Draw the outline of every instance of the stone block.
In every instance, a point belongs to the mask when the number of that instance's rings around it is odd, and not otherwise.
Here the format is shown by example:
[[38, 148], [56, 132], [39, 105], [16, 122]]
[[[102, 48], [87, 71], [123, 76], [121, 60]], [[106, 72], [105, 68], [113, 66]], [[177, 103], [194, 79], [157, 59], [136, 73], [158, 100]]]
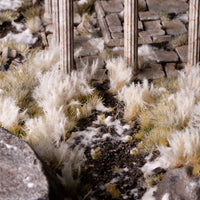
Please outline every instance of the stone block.
[[142, 31], [143, 29], [143, 23], [140, 21], [138, 21], [138, 29]]
[[139, 36], [142, 37], [151, 36], [149, 37], [161, 35], [165, 35], [165, 31], [164, 31], [161, 29], [152, 29], [154, 30], [143, 31], [139, 32]]
[[106, 21], [109, 27], [110, 26], [121, 26], [121, 22], [117, 14], [115, 13], [113, 13], [106, 16]]
[[159, 36], [153, 36], [153, 43], [163, 43], [168, 42], [172, 40], [172, 36], [170, 35], [163, 35]]
[[176, 68], [176, 63], [167, 63], [165, 66], [165, 70], [167, 77], [177, 77], [178, 75], [179, 74], [177, 69]]
[[74, 13], [74, 25], [79, 25], [81, 23], [82, 19], [79, 13]]
[[188, 45], [183, 45], [185, 46], [178, 47], [175, 49], [180, 58], [180, 59], [183, 63], [187, 63], [188, 51]]
[[141, 71], [137, 76], [138, 80], [143, 80], [145, 78], [149, 80], [152, 80], [161, 78], [165, 76], [164, 72], [163, 71], [162, 66], [159, 64], [149, 64], [149, 66]]
[[141, 11], [146, 11], [147, 10], [146, 1], [144, 0], [139, 0], [138, 3], [138, 10]]
[[124, 33], [120, 32], [115, 32], [111, 33], [112, 38], [115, 39], [122, 39], [124, 37]]
[[45, 32], [49, 33], [53, 33], [53, 24], [50, 24], [46, 26], [46, 28]]
[[173, 51], [157, 50], [159, 51], [155, 51], [156, 59], [157, 62], [160, 63], [176, 62], [178, 62], [178, 55]]
[[177, 36], [175, 35], [180, 35], [186, 33], [187, 31], [187, 30], [184, 24], [179, 20], [172, 20], [170, 21], [162, 21], [163, 26], [165, 27], [162, 27], [166, 30], [167, 34]]
[[97, 13], [97, 18], [100, 19], [104, 17], [105, 15], [105, 13], [103, 9], [100, 1], [96, 1], [95, 4], [95, 9]]
[[122, 4], [120, 0], [113, 0], [109, 1], [101, 1], [102, 6], [104, 11], [108, 13], [118, 13], [122, 11], [124, 9]]
[[160, 19], [159, 18], [159, 17], [155, 12], [147, 11], [145, 12], [139, 12], [139, 17], [141, 21], [156, 20]]
[[146, 36], [142, 37], [139, 37], [138, 40], [138, 44], [140, 45], [147, 44], [151, 44], [152, 42], [152, 40], [150, 36]]
[[122, 32], [122, 26], [109, 26], [109, 29], [111, 33], [118, 33]]
[[111, 37], [109, 29], [107, 24], [104, 18], [102, 18], [97, 21], [99, 21], [99, 25], [102, 31], [102, 33], [105, 43], [108, 43], [111, 39]]
[[162, 13], [170, 13], [177, 14], [186, 12], [188, 9], [188, 3], [185, 2], [181, 0], [175, 0], [177, 1], [171, 0], [146, 0], [148, 5], [149, 11], [152, 11], [159, 14]]
[[143, 22], [144, 26], [144, 27], [146, 31], [156, 29], [161, 29], [161, 27], [160, 20], [155, 20], [157, 21], [147, 21]]

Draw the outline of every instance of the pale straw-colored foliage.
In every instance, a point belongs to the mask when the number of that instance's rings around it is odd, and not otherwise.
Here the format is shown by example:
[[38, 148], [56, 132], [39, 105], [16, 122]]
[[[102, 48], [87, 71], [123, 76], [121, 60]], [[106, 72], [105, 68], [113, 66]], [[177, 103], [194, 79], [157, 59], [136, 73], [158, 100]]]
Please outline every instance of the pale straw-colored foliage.
[[110, 87], [110, 91], [115, 94], [124, 86], [129, 83], [132, 77], [132, 68], [127, 66], [123, 58], [121, 57], [117, 58], [114, 58], [107, 61], [106, 68], [107, 68], [109, 73]]

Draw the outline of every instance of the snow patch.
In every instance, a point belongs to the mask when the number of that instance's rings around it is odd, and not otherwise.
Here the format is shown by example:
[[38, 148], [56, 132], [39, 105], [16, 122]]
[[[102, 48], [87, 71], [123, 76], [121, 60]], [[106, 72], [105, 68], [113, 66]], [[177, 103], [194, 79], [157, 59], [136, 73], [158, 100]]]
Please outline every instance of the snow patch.
[[163, 195], [162, 200], [169, 200], [169, 193], [167, 193]]
[[155, 52], [155, 48], [151, 47], [153, 46], [147, 45], [143, 45], [139, 47], [138, 50], [138, 56], [142, 57], [146, 60], [155, 60], [155, 55], [156, 57]]
[[142, 200], [157, 200], [155, 199], [157, 198], [153, 197], [153, 193], [157, 190], [157, 187], [153, 187], [153, 188], [148, 189], [146, 193], [143, 195]]
[[22, 1], [18, 0], [0, 0], [0, 11], [5, 10], [9, 10], [7, 9], [12, 10], [16, 10], [17, 9], [22, 5]]
[[13, 21], [12, 20], [12, 24], [16, 29], [17, 31], [21, 32], [24, 28], [25, 26], [21, 23], [17, 23]]
[[2, 140], [1, 139], [0, 144], [4, 144], [8, 149], [12, 149], [16, 151], [17, 149], [17, 147], [12, 145], [10, 145], [6, 143]]
[[18, 43], [24, 43], [29, 45], [34, 44], [37, 40], [37, 38], [32, 35], [29, 29], [26, 29], [26, 30], [20, 33], [15, 34], [10, 32], [11, 33], [6, 34], [8, 35], [2, 39], [0, 39], [0, 41], [4, 42], [5, 41], [14, 41]]

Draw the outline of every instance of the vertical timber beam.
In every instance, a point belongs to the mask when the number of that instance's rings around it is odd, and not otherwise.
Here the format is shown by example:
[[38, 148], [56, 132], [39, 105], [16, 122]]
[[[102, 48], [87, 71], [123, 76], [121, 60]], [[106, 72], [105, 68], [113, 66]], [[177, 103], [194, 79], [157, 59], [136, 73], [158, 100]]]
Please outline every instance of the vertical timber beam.
[[74, 49], [74, 38], [73, 15], [73, 0], [60, 0], [60, 5], [59, 9], [60, 13], [60, 68], [66, 73], [70, 73], [73, 68], [74, 58], [73, 59]]
[[59, 0], [52, 0], [52, 16], [53, 26], [54, 34], [53, 32], [54, 38], [54, 40], [56, 44], [59, 44], [60, 40], [59, 35], [60, 30], [59, 21], [59, 3], [61, 3], [61, 1]]
[[138, 0], [125, 0], [124, 3], [124, 56], [126, 64], [133, 67], [133, 73], [136, 73], [138, 70]]
[[49, 17], [53, 16], [52, 15], [52, 0], [45, 0], [45, 15]]
[[200, 33], [199, 35], [200, 29], [199, 24], [200, 17], [199, 19], [200, 7], [200, 0], [190, 0], [189, 3], [189, 21], [188, 38], [188, 60], [187, 65], [189, 68], [193, 66], [196, 66], [199, 61], [200, 45], [199, 39]]

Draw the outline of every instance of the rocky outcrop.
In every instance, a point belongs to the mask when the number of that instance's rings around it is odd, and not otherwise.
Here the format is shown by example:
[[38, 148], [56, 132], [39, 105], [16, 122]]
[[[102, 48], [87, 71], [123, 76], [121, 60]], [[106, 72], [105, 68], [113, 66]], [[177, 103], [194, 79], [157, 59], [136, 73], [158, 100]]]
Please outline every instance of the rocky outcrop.
[[64, 199], [64, 190], [62, 186], [58, 180], [55, 174], [49, 167], [42, 163], [34, 152], [27, 143], [17, 137], [6, 130], [0, 127], [0, 191], [0, 199], [9, 200], [49, 200], [53, 199], [60, 200]]
[[192, 176], [192, 168], [190, 167], [185, 167], [181, 168], [178, 168], [169, 170], [164, 176], [162, 180], [158, 185], [158, 188], [154, 195], [156, 198], [156, 200], [161, 200], [165, 199], [172, 200], [199, 200], [200, 198], [200, 175], [196, 176]]

